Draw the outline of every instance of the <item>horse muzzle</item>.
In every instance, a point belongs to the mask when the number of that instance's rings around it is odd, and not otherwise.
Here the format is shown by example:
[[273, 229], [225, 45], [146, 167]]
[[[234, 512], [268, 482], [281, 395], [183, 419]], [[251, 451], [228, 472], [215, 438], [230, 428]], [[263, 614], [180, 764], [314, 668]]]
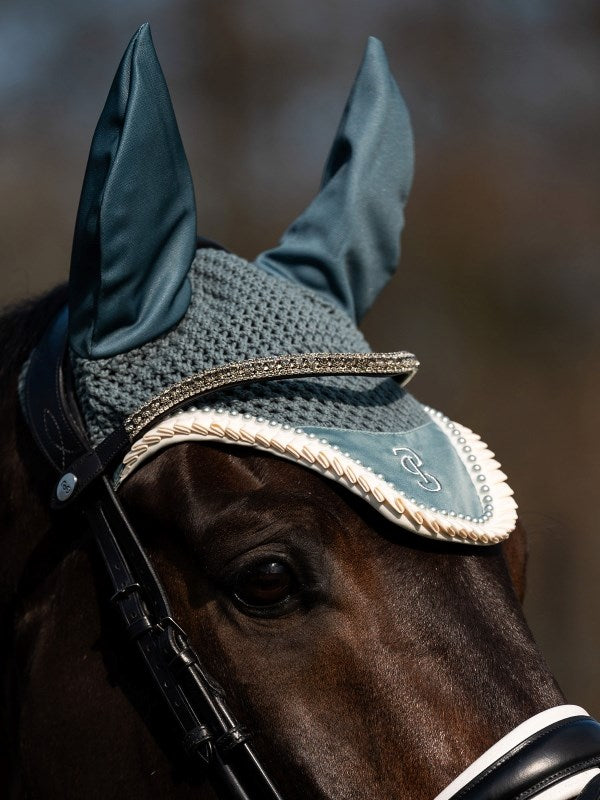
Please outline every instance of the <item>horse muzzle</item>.
[[561, 705], [539, 713], [518, 726], [484, 753], [435, 798], [435, 800], [560, 800], [600, 800], [600, 724], [581, 708], [573, 705]]

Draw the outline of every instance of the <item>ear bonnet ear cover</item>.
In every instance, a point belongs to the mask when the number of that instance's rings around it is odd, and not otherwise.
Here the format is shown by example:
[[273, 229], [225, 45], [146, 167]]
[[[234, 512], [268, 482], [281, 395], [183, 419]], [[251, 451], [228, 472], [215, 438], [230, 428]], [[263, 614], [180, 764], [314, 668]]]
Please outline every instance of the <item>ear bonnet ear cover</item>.
[[190, 290], [187, 274], [196, 249], [196, 213], [192, 181], [164, 78], [152, 42], [149, 27], [146, 23], [136, 33], [123, 56], [93, 138], [76, 222], [70, 276], [70, 344], [79, 355], [90, 358], [107, 357], [130, 350], [160, 335], [180, 321], [189, 304]]
[[[71, 279], [71, 352], [77, 396], [91, 441], [96, 444], [164, 390], [208, 369], [259, 358], [311, 353], [370, 353], [370, 348], [355, 324], [396, 268], [403, 211], [412, 176], [413, 152], [408, 115], [378, 40], [370, 40], [328, 158], [320, 193], [282, 238], [281, 243], [251, 262], [209, 247], [198, 250], [190, 266], [195, 228], [191, 181], [164, 83], [146, 26], [141, 28], [125, 54], [94, 138], [77, 225]], [[496, 460], [475, 434], [415, 400], [394, 379], [350, 374], [256, 382], [210, 394], [202, 404], [140, 430], [115, 479], [117, 486], [158, 449], [182, 441], [222, 441], [264, 450], [314, 470], [348, 488], [400, 526], [434, 538], [489, 544], [504, 538], [515, 522], [515, 505]]]
[[339, 304], [358, 323], [396, 270], [400, 254], [400, 236], [404, 223], [403, 209], [409, 194], [413, 173], [413, 140], [408, 112], [390, 71], [381, 41], [370, 36], [364, 56], [341, 119], [323, 174], [320, 192], [311, 204], [285, 232], [278, 246], [259, 255], [256, 261], [263, 268], [300, 282]]

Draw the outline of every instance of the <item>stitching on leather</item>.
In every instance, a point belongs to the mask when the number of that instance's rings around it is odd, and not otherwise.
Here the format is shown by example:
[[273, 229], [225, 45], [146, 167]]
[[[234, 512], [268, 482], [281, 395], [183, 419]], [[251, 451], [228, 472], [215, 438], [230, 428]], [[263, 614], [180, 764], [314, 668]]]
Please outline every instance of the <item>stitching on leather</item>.
[[90, 478], [86, 481], [86, 485], [104, 472], [107, 464], [111, 462], [115, 456], [123, 450], [123, 441], [119, 431], [116, 430], [100, 444], [104, 444], [111, 436], [116, 435], [116, 440], [112, 445], [110, 449], [105, 452], [101, 451], [99, 446], [85, 454], [85, 461], [89, 458], [94, 457], [96, 461], [96, 466], [90, 474]]
[[69, 426], [63, 410], [61, 384], [61, 378], [62, 358], [58, 358], [55, 364], [54, 371], [54, 383], [55, 391], [54, 393], [57, 400], [57, 407], [64, 425]]
[[537, 792], [565, 778], [582, 771], [587, 767], [598, 766], [599, 756], [595, 756], [574, 764], [544, 779], [525, 791], [518, 795], [514, 800], [526, 800], [529, 798], [534, 797]]
[[[45, 408], [42, 415], [44, 428], [47, 437], [49, 441], [60, 453], [60, 467], [64, 470], [66, 463], [66, 453], [60, 427], [53, 413], [47, 408]], [[52, 422], [58, 437], [59, 441], [57, 442], [51, 433], [48, 426], [48, 417]]]
[[114, 435], [116, 437], [116, 441], [107, 453], [106, 457], [110, 462], [119, 453], [123, 450], [124, 446], [128, 446], [130, 441], [124, 429], [116, 429], [103, 441], [105, 442], [109, 437]]
[[525, 748], [538, 743], [549, 736], [556, 731], [573, 723], [574, 720], [590, 719], [587, 717], [578, 716], [580, 717], [571, 717], [557, 722], [525, 740], [511, 750], [491, 765], [475, 779], [462, 789], [454, 796], [453, 800], [459, 800], [473, 790], [486, 778]]
[[[45, 408], [42, 413], [43, 424], [47, 439], [61, 455], [60, 464], [62, 470], [65, 469], [67, 462], [67, 456], [78, 451], [66, 445], [64, 441], [61, 429], [51, 409]], [[51, 420], [59, 441], [56, 441], [56, 437], [49, 429], [48, 422], [48, 418]], [[50, 461], [55, 461], [51, 457]], [[47, 453], [47, 448], [43, 448], [45, 449]]]

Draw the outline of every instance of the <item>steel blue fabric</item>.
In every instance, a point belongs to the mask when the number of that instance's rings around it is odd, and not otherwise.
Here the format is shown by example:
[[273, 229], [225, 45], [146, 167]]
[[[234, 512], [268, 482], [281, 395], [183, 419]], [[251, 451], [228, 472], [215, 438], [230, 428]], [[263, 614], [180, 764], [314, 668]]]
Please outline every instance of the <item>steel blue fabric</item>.
[[[327, 162], [319, 195], [284, 235], [279, 246], [260, 255], [253, 263], [213, 247], [201, 247], [195, 255], [196, 227], [192, 185], [168, 95], [147, 27], [143, 25], [131, 42], [118, 71], [94, 137], [75, 235], [71, 280], [71, 358], [78, 401], [92, 444], [98, 444], [131, 414], [168, 387], [206, 369], [253, 358], [303, 352], [370, 352], [369, 346], [356, 325], [397, 267], [405, 205], [413, 175], [413, 148], [408, 114], [390, 71], [381, 42], [370, 39]], [[419, 402], [391, 379], [349, 375], [251, 383], [214, 393], [205, 399], [210, 406], [301, 429], [335, 445], [379, 474], [417, 504], [471, 520], [483, 516], [478, 489], [456, 451], [448, 431], [441, 429]]]
[[196, 249], [196, 210], [191, 176], [174, 115], [167, 87], [152, 42], [149, 26], [144, 23], [133, 37], [121, 61], [93, 138], [76, 223], [70, 274], [70, 344], [80, 356], [92, 359], [108, 357], [134, 349], [166, 332], [181, 320], [189, 305], [190, 287], [187, 275]]
[[358, 458], [364, 466], [369, 467], [406, 496], [427, 507], [475, 518], [483, 514], [483, 506], [477, 489], [466, 468], [446, 435], [435, 422], [431, 421], [412, 430], [393, 432], [380, 432], [323, 427], [301, 426], [306, 434], [326, 439], [330, 445], [337, 445], [342, 452], [349, 452], [354, 459]]
[[259, 255], [255, 261], [262, 268], [295, 280], [337, 302], [358, 323], [396, 270], [400, 254], [400, 234], [404, 224], [404, 210], [413, 177], [413, 140], [408, 112], [389, 68], [383, 45], [371, 36], [325, 166], [320, 192], [303, 214], [287, 229], [278, 246]]
[[[307, 352], [369, 352], [369, 345], [347, 314], [323, 296], [285, 278], [271, 274], [233, 254], [211, 249], [199, 249], [189, 273], [192, 295], [189, 308], [181, 322], [164, 335], [132, 351], [109, 358], [85, 359], [74, 354], [72, 360], [79, 404], [92, 440], [95, 445], [126, 417], [167, 387], [193, 374], [220, 365], [258, 357]], [[419, 403], [393, 380], [352, 375], [289, 380], [250, 384], [211, 395], [209, 403], [294, 425], [317, 424], [335, 427], [382, 431], [407, 430], [421, 425], [429, 419]]]

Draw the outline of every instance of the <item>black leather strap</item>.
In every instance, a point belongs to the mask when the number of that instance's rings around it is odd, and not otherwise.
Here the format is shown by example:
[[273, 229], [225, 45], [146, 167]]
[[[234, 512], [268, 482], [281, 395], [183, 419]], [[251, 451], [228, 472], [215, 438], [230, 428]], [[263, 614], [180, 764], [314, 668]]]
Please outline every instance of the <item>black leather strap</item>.
[[59, 488], [63, 475], [59, 480], [56, 489], [51, 499], [51, 509], [56, 510], [63, 510], [73, 503], [87, 488], [92, 482], [113, 468], [128, 449], [130, 442], [126, 432], [121, 426], [113, 431], [94, 448], [90, 447], [80, 454], [66, 469], [66, 473], [74, 484], [67, 498], [59, 495]]
[[547, 727], [525, 740], [495, 762], [453, 796], [452, 800], [526, 800], [535, 797], [546, 789], [576, 774], [600, 765], [600, 723], [587, 716], [566, 718]]
[[588, 783], [582, 793], [578, 796], [578, 800], [600, 800], [600, 775], [598, 775]]
[[[226, 785], [235, 798], [280, 800], [280, 796], [256, 758], [247, 741], [248, 737], [227, 706], [222, 689], [202, 666], [185, 633], [174, 620], [166, 595], [154, 570], [121, 508], [106, 477], [102, 477], [90, 497], [86, 499], [84, 511], [98, 545], [111, 585], [111, 601], [120, 617], [127, 635], [133, 642], [169, 712], [181, 732], [182, 748], [203, 768], [218, 769], [220, 783]], [[252, 787], [253, 793], [247, 794], [247, 786]]]
[[48, 461], [61, 475], [71, 463], [87, 449], [74, 410], [71, 406], [64, 383], [62, 365], [67, 336], [68, 314], [66, 306], [54, 320], [31, 355], [26, 370], [23, 389], [26, 416], [36, 443]]
[[89, 445], [70, 385], [69, 373], [63, 369], [67, 330], [67, 316], [64, 310], [53, 323], [30, 358], [23, 384], [23, 397], [27, 419], [37, 445], [57, 474], [59, 487], [68, 469], [77, 480], [67, 502], [60, 503], [54, 491], [52, 507], [74, 508], [82, 513], [94, 537], [110, 585], [110, 600], [130, 644], [135, 649], [180, 737], [182, 749], [197, 766], [213, 777], [220, 796], [237, 800], [283, 800], [248, 743], [248, 735], [227, 706], [223, 691], [203, 667], [187, 636], [174, 619], [166, 594], [154, 569], [128, 520], [107, 476], [114, 462], [130, 446], [124, 431], [118, 430], [93, 450]]
[[74, 476], [73, 487], [66, 501], [60, 502], [55, 491], [51, 499], [51, 507], [55, 510], [67, 507], [97, 478], [107, 470], [129, 447], [129, 439], [123, 427], [115, 430], [96, 448], [92, 448], [88, 443], [73, 396], [69, 373], [63, 369], [67, 337], [68, 314], [66, 306], [55, 319], [30, 357], [25, 376], [23, 391], [26, 417], [37, 445], [61, 478], [67, 471]]

